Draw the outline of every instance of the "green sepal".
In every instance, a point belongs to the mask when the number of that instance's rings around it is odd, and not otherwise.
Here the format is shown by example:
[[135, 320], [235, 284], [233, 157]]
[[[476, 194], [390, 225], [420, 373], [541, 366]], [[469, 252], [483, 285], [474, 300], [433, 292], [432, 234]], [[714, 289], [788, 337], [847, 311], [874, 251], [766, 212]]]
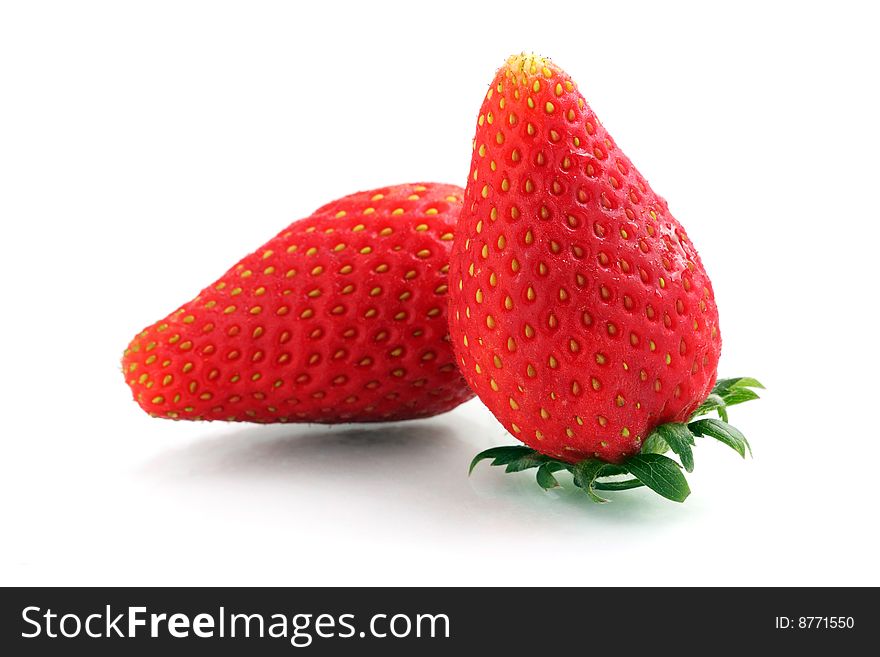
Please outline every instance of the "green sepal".
[[765, 389], [765, 386], [756, 379], [751, 377], [734, 377], [736, 378], [718, 379], [714, 387], [714, 391], [724, 390], [728, 390], [736, 388], [754, 388]]
[[536, 472], [536, 481], [542, 489], [547, 490], [558, 487], [560, 485], [553, 473], [562, 470], [567, 470], [566, 464], [556, 461], [548, 461], [539, 466]]
[[511, 461], [506, 464], [505, 472], [509, 473], [523, 471], [531, 468], [538, 467], [548, 461], [549, 457], [537, 452], [533, 452], [519, 457]]
[[694, 436], [686, 424], [682, 423], [666, 423], [655, 428], [654, 433], [658, 434], [674, 453], [679, 456], [682, 464], [687, 472], [692, 472], [694, 468], [694, 461], [692, 447], [694, 444]]
[[601, 481], [596, 481], [594, 485], [594, 490], [611, 491], [620, 491], [645, 486], [642, 482], [634, 478], [617, 481], [609, 481], [605, 482]]
[[641, 453], [649, 453], [664, 454], [670, 450], [670, 447], [657, 431], [653, 431], [645, 440], [642, 445]]
[[759, 398], [758, 394], [754, 392], [752, 388], [764, 389], [763, 385], [755, 379], [750, 377], [737, 377], [739, 378], [718, 379], [710, 394], [691, 416], [692, 420], [715, 411], [724, 422], [729, 422], [727, 408], [748, 401]]
[[[691, 472], [694, 466], [692, 447], [695, 443], [695, 437], [710, 436], [729, 446], [744, 457], [747, 450], [751, 455], [751, 447], [741, 432], [727, 422], [727, 407], [759, 398], [752, 388], [764, 389], [763, 385], [753, 377], [718, 379], [711, 393], [691, 416], [689, 423], [669, 423], [657, 426], [644, 441], [640, 452], [620, 464], [610, 464], [590, 458], [574, 464], [555, 459], [523, 445], [503, 446], [488, 449], [476, 455], [470, 464], [469, 475], [481, 460], [491, 460], [493, 466], [505, 466], [505, 472], [517, 472], [536, 467], [536, 481], [545, 491], [561, 485], [553, 473], [564, 470], [571, 472], [576, 485], [584, 490], [592, 502], [608, 502], [595, 491], [621, 491], [644, 486], [673, 501], [682, 502], [690, 495], [690, 489], [681, 468]], [[671, 450], [680, 458], [681, 464], [662, 454]], [[632, 478], [608, 480], [603, 479], [631, 473]], [[715, 411], [721, 419], [701, 417]]]
[[[755, 388], [764, 389], [763, 385], [755, 379], [750, 377], [740, 377], [738, 378], [722, 379], [717, 381], [711, 393], [718, 396], [724, 401], [724, 406], [728, 407], [755, 399], [759, 399], [759, 395], [750, 388]], [[726, 422], [727, 418], [722, 418]]]
[[605, 463], [598, 477], [603, 477], [628, 474], [628, 471], [625, 466], [613, 464]]
[[728, 422], [728, 417], [726, 409], [726, 405], [724, 399], [718, 394], [712, 393], [707, 398], [697, 409], [691, 416], [693, 418], [699, 417], [707, 414], [713, 411], [716, 411], [721, 419]]
[[690, 493], [687, 481], [676, 462], [665, 456], [657, 454], [638, 454], [626, 460], [626, 466], [630, 473], [646, 486], [666, 498], [678, 502], [684, 502]]
[[573, 465], [571, 469], [573, 475], [574, 483], [585, 491], [592, 501], [598, 503], [604, 503], [608, 501], [595, 493], [594, 488], [595, 481], [603, 469], [607, 464], [601, 461], [590, 459], [586, 459]]
[[737, 429], [731, 425], [718, 419], [710, 418], [705, 418], [690, 423], [688, 426], [693, 433], [698, 436], [702, 436], [707, 435], [715, 438], [735, 450], [744, 458], [747, 449], [751, 457], [752, 453], [751, 448], [745, 436]]
[[469, 468], [469, 475], [481, 460], [493, 459], [492, 465], [496, 466], [501, 465], [506, 465], [522, 457], [530, 454], [535, 451], [523, 445], [516, 445], [514, 446], [503, 446], [491, 448], [483, 451], [476, 455], [472, 461]]

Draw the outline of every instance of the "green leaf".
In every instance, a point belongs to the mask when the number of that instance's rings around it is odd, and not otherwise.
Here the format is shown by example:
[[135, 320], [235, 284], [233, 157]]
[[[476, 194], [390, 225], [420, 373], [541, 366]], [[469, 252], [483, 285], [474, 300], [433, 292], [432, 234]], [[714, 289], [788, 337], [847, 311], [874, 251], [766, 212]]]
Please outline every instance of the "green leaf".
[[530, 453], [526, 454], [508, 462], [506, 465], [505, 472], [509, 473], [522, 471], [528, 469], [539, 466], [547, 461], [548, 457], [534, 451]]
[[531, 448], [519, 445], [515, 446], [502, 446], [488, 449], [476, 455], [472, 461], [469, 468], [469, 475], [481, 460], [493, 459], [492, 465], [506, 465], [515, 460], [534, 452]]
[[765, 386], [755, 379], [750, 377], [739, 377], [737, 378], [720, 379], [716, 381], [715, 388], [731, 389], [736, 388], [754, 388], [765, 389]]
[[593, 502], [600, 503], [608, 502], [607, 500], [597, 495], [594, 491], [595, 481], [601, 471], [607, 464], [597, 460], [588, 459], [577, 463], [572, 468], [573, 479], [576, 485], [584, 490]]
[[595, 490], [613, 491], [620, 491], [645, 486], [642, 482], [637, 479], [631, 478], [626, 480], [616, 481], [595, 482], [594, 487]]
[[669, 446], [658, 433], [652, 432], [644, 442], [641, 449], [641, 453], [647, 453], [664, 454], [670, 450]]
[[628, 470], [623, 466], [612, 464], [605, 464], [598, 475], [598, 477], [602, 477], [620, 475], [628, 474]]
[[557, 461], [551, 461], [543, 464], [539, 467], [536, 473], [536, 478], [537, 482], [542, 489], [547, 490], [560, 486], [558, 480], [554, 477], [553, 473], [557, 471], [566, 469], [565, 465]]
[[691, 418], [696, 418], [714, 411], [718, 412], [719, 416], [726, 420], [726, 414], [725, 402], [723, 398], [717, 394], [711, 393], [707, 398], [696, 410], [692, 415]]
[[750, 456], [752, 452], [749, 443], [740, 431], [728, 423], [712, 418], [706, 418], [690, 423], [689, 427], [694, 434], [698, 436], [707, 435], [713, 437], [732, 448], [745, 458], [746, 449], [748, 449]]
[[717, 381], [713, 389], [712, 393], [717, 395], [723, 399], [726, 407], [754, 399], [758, 399], [760, 397], [749, 388], [758, 388], [763, 389], [764, 387], [760, 382], [753, 378], [749, 377], [738, 377], [740, 378], [721, 379]]
[[626, 461], [626, 466], [630, 473], [645, 485], [667, 499], [678, 502], [683, 502], [691, 492], [686, 479], [677, 463], [666, 456], [655, 454], [637, 454]]
[[692, 472], [694, 468], [694, 464], [693, 453], [691, 448], [694, 444], [694, 436], [688, 428], [686, 424], [680, 423], [666, 423], [655, 428], [653, 432], [660, 435], [674, 453], [678, 455], [687, 472]]
[[734, 388], [724, 394], [723, 398], [727, 407], [731, 406], [755, 399], [760, 399], [759, 395], [750, 389], [746, 388]]

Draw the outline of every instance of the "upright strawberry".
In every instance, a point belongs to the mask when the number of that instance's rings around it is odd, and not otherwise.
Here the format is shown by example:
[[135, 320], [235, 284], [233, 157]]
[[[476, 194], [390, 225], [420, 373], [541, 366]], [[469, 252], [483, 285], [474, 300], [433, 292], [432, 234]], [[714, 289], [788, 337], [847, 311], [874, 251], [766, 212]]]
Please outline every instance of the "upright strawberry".
[[[683, 426], [712, 391], [721, 347], [717, 310], [711, 284], [695, 249], [681, 225], [604, 129], [569, 76], [546, 58], [529, 55], [512, 56], [493, 79], [479, 113], [469, 179], [451, 260], [450, 331], [460, 367], [470, 386], [511, 433], [534, 450], [484, 454], [508, 465], [512, 459], [527, 458], [508, 469], [544, 465], [544, 483], [553, 482], [552, 471], [584, 462], [587, 490], [592, 493], [596, 477], [624, 471], [604, 464], [621, 464], [643, 451], [646, 440], [658, 426]], [[689, 465], [691, 433], [669, 443]]]
[[429, 416], [448, 411], [472, 396], [456, 367], [447, 332], [446, 304], [448, 257], [463, 190], [455, 186], [429, 183], [395, 186], [354, 194], [327, 204], [305, 219], [296, 221], [176, 311], [137, 334], [123, 356], [124, 374], [140, 407], [154, 416], [176, 419], [269, 422], [339, 422], [401, 420]]

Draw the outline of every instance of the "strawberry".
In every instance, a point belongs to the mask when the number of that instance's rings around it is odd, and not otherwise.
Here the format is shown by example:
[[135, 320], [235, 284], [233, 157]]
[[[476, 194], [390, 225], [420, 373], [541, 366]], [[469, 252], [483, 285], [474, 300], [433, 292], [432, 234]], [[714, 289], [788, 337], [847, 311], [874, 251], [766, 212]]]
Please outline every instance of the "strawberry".
[[446, 304], [448, 257], [463, 190], [451, 185], [427, 183], [402, 185], [353, 194], [327, 204], [305, 219], [293, 223], [255, 252], [247, 256], [191, 301], [136, 335], [124, 353], [123, 370], [137, 403], [152, 416], [175, 419], [268, 422], [367, 422], [425, 417], [448, 411], [472, 396], [456, 368], [447, 333]]
[[[469, 179], [451, 257], [450, 330], [459, 365], [470, 386], [513, 436], [558, 464], [551, 471], [588, 460], [597, 474], [604, 463], [619, 464], [638, 454], [655, 427], [687, 421], [712, 390], [721, 347], [717, 309], [710, 281], [694, 246], [661, 197], [656, 194], [602, 126], [568, 74], [547, 59], [529, 54], [510, 57], [492, 82], [479, 113]], [[550, 462], [530, 455], [535, 465]]]

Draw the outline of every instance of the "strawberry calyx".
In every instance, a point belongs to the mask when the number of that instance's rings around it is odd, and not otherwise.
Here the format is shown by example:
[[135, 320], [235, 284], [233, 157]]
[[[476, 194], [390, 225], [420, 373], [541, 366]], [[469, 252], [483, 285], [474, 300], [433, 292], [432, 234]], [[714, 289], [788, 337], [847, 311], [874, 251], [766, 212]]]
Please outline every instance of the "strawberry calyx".
[[[476, 455], [470, 465], [469, 474], [482, 460], [491, 460], [492, 466], [505, 466], [505, 472], [511, 473], [536, 468], [536, 481], [542, 489], [547, 490], [561, 486], [554, 473], [565, 471], [571, 473], [574, 484], [584, 490], [590, 500], [597, 503], [608, 502], [595, 491], [620, 491], [644, 486], [672, 501], [683, 502], [691, 492], [683, 471], [692, 472], [694, 468], [693, 447], [698, 437], [711, 437], [733, 449], [744, 459], [747, 451], [751, 456], [751, 448], [745, 436], [736, 428], [728, 423], [728, 407], [759, 398], [754, 388], [764, 389], [764, 385], [750, 376], [718, 380], [709, 396], [694, 412], [688, 421], [668, 423], [656, 427], [644, 442], [640, 452], [619, 464], [613, 464], [595, 459], [586, 459], [573, 464], [550, 457], [524, 445], [499, 446], [485, 450]], [[678, 461], [665, 455], [669, 451], [678, 457]], [[707, 417], [714, 412], [718, 417]]]

